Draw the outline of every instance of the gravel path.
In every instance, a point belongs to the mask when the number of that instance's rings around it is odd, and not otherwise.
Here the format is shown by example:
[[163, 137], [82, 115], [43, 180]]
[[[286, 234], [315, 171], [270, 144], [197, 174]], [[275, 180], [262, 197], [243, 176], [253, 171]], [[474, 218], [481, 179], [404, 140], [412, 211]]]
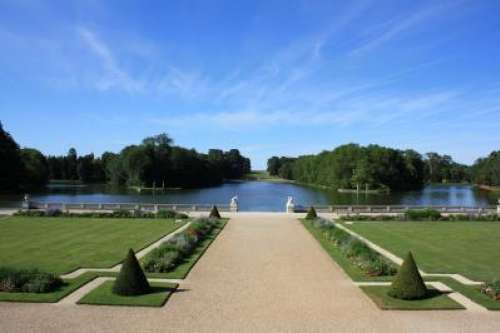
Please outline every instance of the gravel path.
[[181, 286], [181, 290], [173, 295], [165, 307], [156, 309], [94, 306], [0, 303], [0, 331], [5, 332], [74, 332], [78, 331], [93, 332], [100, 331], [117, 332], [152, 331], [189, 332], [268, 332], [272, 331], [315, 332], [321, 331], [414, 332], [470, 331], [479, 332], [500, 331], [500, 312], [479, 313], [462, 311], [428, 311], [422, 312], [380, 311], [372, 303], [333, 262], [311, 235], [292, 217], [284, 214], [274, 215], [242, 214], [233, 218], [195, 267]]

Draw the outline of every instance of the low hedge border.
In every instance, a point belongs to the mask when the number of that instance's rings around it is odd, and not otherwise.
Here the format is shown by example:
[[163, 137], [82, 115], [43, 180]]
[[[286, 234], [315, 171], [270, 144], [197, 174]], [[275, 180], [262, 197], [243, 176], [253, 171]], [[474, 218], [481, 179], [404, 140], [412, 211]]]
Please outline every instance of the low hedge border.
[[192, 222], [187, 229], [165, 242], [159, 247], [148, 254], [143, 260], [143, 264], [145, 272], [153, 275], [170, 278], [184, 278], [187, 274], [225, 225], [227, 220], [219, 219], [200, 218]]
[[122, 209], [111, 212], [88, 212], [78, 213], [64, 212], [59, 209], [48, 209], [46, 210], [20, 210], [13, 214], [15, 216], [38, 217], [52, 217], [97, 218], [152, 218], [175, 219], [187, 219], [190, 217], [186, 214], [170, 210], [160, 210], [156, 213], [150, 212], [146, 212], [139, 210], [128, 210]]
[[407, 210], [404, 214], [384, 215], [385, 214], [377, 215], [363, 215], [359, 214], [349, 215], [342, 215], [337, 219], [341, 221], [478, 221], [493, 222], [500, 221], [500, 215], [496, 214], [488, 214], [484, 215], [474, 214], [450, 214], [444, 215], [436, 210], [427, 209], [425, 210]]

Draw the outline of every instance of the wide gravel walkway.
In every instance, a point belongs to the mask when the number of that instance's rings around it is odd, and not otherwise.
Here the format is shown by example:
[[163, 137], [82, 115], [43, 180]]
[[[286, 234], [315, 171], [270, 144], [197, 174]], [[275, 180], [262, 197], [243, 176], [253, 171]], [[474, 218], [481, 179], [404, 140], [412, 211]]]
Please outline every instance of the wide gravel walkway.
[[282, 214], [238, 214], [229, 223], [181, 285], [181, 290], [173, 295], [165, 307], [159, 309], [64, 305], [0, 303], [0, 331], [49, 332], [101, 331], [120, 332], [160, 331], [165, 332], [266, 332], [275, 331], [316, 332], [320, 331], [409, 332], [487, 332], [500, 331], [500, 312], [472, 313], [464, 311], [441, 311], [411, 312], [381, 311], [362, 293], [330, 258], [310, 234], [293, 217]]

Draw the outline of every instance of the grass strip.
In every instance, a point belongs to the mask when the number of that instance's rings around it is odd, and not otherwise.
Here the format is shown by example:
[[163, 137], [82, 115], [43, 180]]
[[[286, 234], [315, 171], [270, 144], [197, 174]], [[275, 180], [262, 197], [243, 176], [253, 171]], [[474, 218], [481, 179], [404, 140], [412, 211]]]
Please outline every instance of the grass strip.
[[426, 299], [414, 300], [405, 300], [393, 298], [387, 295], [387, 293], [390, 287], [386, 286], [362, 286], [361, 288], [380, 309], [385, 310], [462, 310], [465, 308], [447, 296], [446, 293], [442, 293], [435, 289], [429, 289], [430, 296]]
[[151, 292], [143, 295], [131, 296], [125, 296], [117, 295], [112, 292], [114, 281], [107, 281], [98, 287], [90, 292], [77, 302], [77, 304], [100, 305], [131, 306], [159, 307], [163, 306], [171, 295], [177, 288], [179, 284], [157, 282], [151, 283]]

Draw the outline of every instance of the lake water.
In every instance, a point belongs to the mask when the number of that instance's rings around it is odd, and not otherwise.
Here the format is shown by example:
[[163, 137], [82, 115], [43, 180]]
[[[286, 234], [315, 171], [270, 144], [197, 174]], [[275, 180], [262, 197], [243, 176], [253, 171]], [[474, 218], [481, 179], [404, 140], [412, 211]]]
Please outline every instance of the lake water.
[[[298, 204], [306, 206], [314, 204], [369, 204], [436, 205], [482, 207], [495, 205], [500, 194], [477, 189], [468, 185], [430, 185], [419, 191], [384, 194], [341, 194], [336, 192], [292, 184], [255, 181], [245, 181], [243, 182], [229, 182], [217, 187], [186, 190], [172, 190], [154, 195], [150, 192], [137, 193], [126, 189], [115, 188], [104, 185], [90, 185], [83, 187], [53, 187], [43, 192], [32, 194], [32, 200], [40, 202], [91, 203], [127, 203], [131, 202], [152, 203], [180, 203], [203, 204], [228, 204], [232, 196], [239, 195], [240, 209], [244, 211], [284, 211], [288, 196], [293, 196]], [[23, 195], [2, 195], [0, 199], [0, 207], [20, 207]]]

